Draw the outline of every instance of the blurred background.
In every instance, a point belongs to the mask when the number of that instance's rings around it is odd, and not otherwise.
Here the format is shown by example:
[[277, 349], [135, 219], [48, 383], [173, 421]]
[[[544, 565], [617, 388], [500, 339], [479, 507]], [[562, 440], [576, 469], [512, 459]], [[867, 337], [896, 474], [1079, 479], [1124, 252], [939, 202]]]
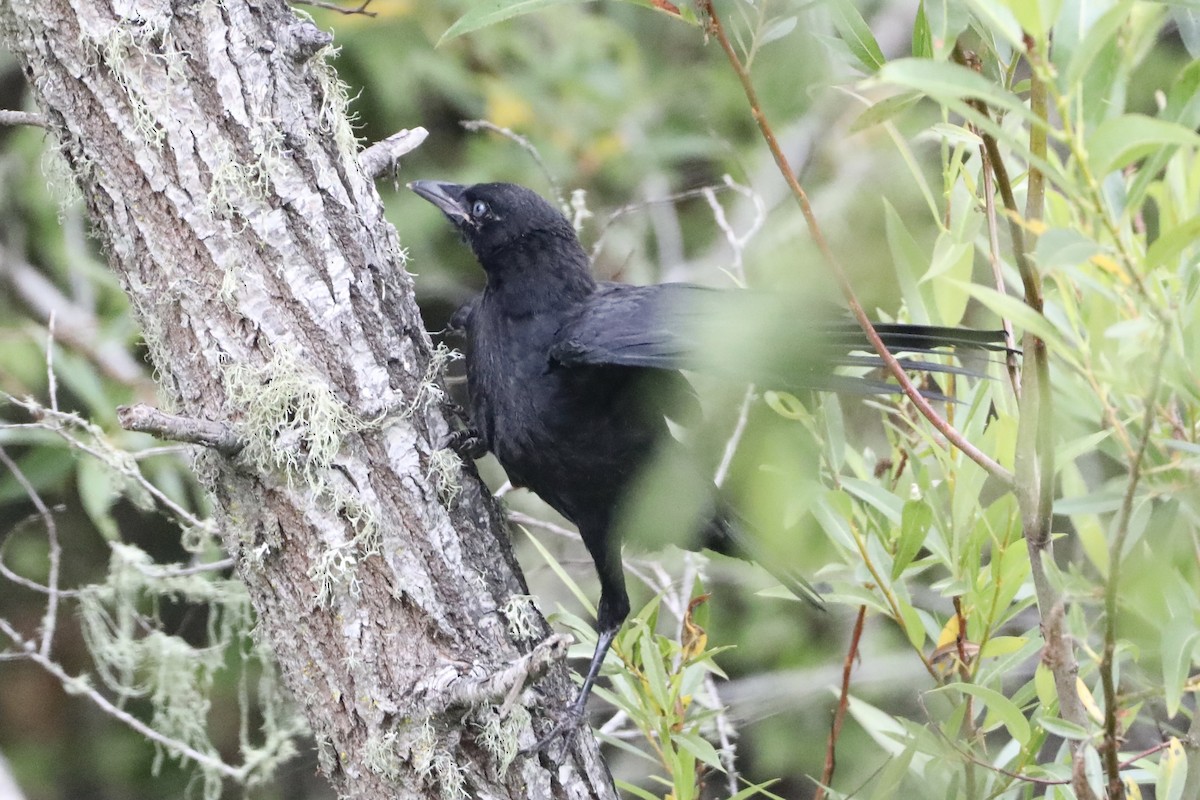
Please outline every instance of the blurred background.
[[[756, 129], [737, 80], [714, 41], [668, 15], [621, 2], [558, 6], [443, 42], [438, 39], [472, 4], [456, 0], [374, 0], [368, 17], [299, 6], [335, 35], [337, 73], [347, 83], [359, 137], [368, 144], [404, 128], [424, 126], [430, 136], [379, 189], [405, 248], [428, 331], [454, 347], [462, 342], [442, 333], [452, 312], [483, 285], [483, 274], [440, 213], [402, 187], [413, 179], [519, 182], [568, 207], [600, 277], [639, 283], [685, 280], [730, 287], [743, 283], [837, 299], [807, 231]], [[63, 165], [38, 127], [0, 127], [0, 390], [49, 402], [45, 349], [53, 310], [58, 404], [103, 427], [119, 446], [138, 451], [143, 474], [179, 503], [202, 514], [205, 505], [179, 448], [159, 447], [114, 425], [117, 404], [155, 400], [153, 374], [123, 293], [105, 266]], [[937, 234], [919, 173], [941, 202], [943, 140], [920, 133], [941, 118], [937, 107], [920, 105], [888, 127], [854, 128], [859, 114], [879, 97], [857, 87], [861, 75], [823, 5], [789, 0], [726, 3], [731, 25], [756, 42], [750, 57], [757, 91], [830, 239], [870, 313], [886, 318], [904, 314], [886, 223], [889, 206], [924, 252]], [[771, 790], [786, 798], [810, 797], [822, 766], [829, 721], [852, 622], [852, 609], [837, 605], [824, 614], [794, 601], [758, 593], [774, 583], [761, 569], [724, 559], [699, 561], [670, 548], [656, 562], [630, 554], [635, 609], [661, 588], [661, 576], [706, 575], [709, 643], [733, 646], [717, 658], [728, 679], [719, 685], [738, 744], [738, 765], [747, 781], [781, 780]], [[158, 757], [155, 748], [30, 664], [0, 662], [0, 754], [29, 800], [175, 798], [197, 790], [188, 771]], [[23, 411], [0, 404], [0, 445], [52, 510], [65, 557], [63, 585], [79, 586], [105, 577], [111, 542], [131, 542], [163, 562], [188, 561], [198, 550], [182, 546], [177, 522], [130, 499], [109, 473], [54, 436], [21, 427]], [[780, 539], [789, 544], [803, 573], [827, 561], [829, 544], [787, 510], [820, 457], [808, 430], [756, 405], [732, 480], [767, 485]], [[893, 713], [921, 719], [910, 685], [929, 678], [894, 626], [872, 614], [854, 681], [857, 693]], [[46, 547], [28, 491], [10, 469], [0, 468], [0, 539], [5, 563], [17, 574], [36, 576], [45, 572]], [[1189, 58], [1174, 32], [1168, 32], [1130, 78], [1129, 108], [1153, 112], [1155, 95]], [[886, 57], [909, 54], [916, 2], [888, 0], [857, 4]], [[514, 543], [541, 609], [585, 613], [542, 554], [514, 527]], [[715, 465], [738, 420], [742, 389], [699, 381], [710, 411], [700, 450]], [[271, 784], [246, 790], [249, 797], [330, 798], [308, 742]], [[849, 401], [814, 400], [829, 404], [866, 462], [886, 470], [891, 452], [878, 420]], [[234, 670], [216, 670], [207, 721], [218, 750], [236, 749], [239, 682]], [[840, 786], [864, 782], [885, 763], [862, 729], [850, 724], [839, 743]], [[577, 540], [531, 523], [528, 528], [594, 599], [591, 564]], [[186, 598], [162, 601], [155, 613], [167, 632], [201, 641], [209, 616], [202, 603]], [[0, 578], [0, 615], [21, 630], [34, 630], [44, 607], [37, 592]], [[92, 668], [77, 617], [63, 615], [55, 655], [72, 675]], [[12, 57], [0, 50], [0, 108], [32, 109], [22, 74]], [[505, 494], [512, 510], [554, 522], [553, 513], [525, 491]], [[613, 749], [614, 773], [636, 783], [645, 768]], [[501, 492], [504, 476], [489, 458], [480, 471]], [[461, 393], [461, 370], [451, 370], [451, 391]], [[597, 725], [612, 714], [593, 699]], [[779, 466], [772, 476], [757, 470], [764, 461]], [[971, 308], [964, 321], [988, 321]], [[966, 264], [985, 275], [982, 257]]]

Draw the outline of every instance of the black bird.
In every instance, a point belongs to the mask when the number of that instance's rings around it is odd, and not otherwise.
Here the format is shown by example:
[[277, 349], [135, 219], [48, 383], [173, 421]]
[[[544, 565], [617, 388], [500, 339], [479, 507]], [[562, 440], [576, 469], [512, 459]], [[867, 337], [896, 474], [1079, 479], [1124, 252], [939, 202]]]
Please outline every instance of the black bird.
[[[688, 403], [679, 369], [711, 366], [712, 330], [718, 324], [734, 325], [763, 316], [764, 296], [754, 292], [710, 289], [685, 283], [644, 286], [597, 282], [591, 274], [589, 259], [567, 219], [534, 191], [513, 184], [493, 183], [468, 186], [422, 180], [407, 185], [441, 210], [463, 235], [488, 277], [485, 290], [458, 313], [454, 322], [466, 330], [471, 429], [460, 450], [475, 458], [490, 449], [515, 485], [527, 487], [577, 526], [599, 575], [598, 641], [581, 689], [568, 717], [537, 746], [577, 727], [605, 655], [630, 610], [621, 561], [618, 519], [620, 507], [644, 466], [669, 437], [666, 417], [678, 418]], [[878, 364], [878, 359], [848, 352], [867, 349], [866, 339], [854, 322], [809, 323], [795, 339], [804, 339], [803, 366], [786, 373], [789, 358], [747, 368], [739, 356], [722, 367], [736, 377], [818, 389], [851, 389], [868, 392], [895, 391], [894, 386], [833, 373], [837, 364]], [[1003, 332], [892, 324], [877, 327], [891, 349], [922, 353], [944, 345], [1004, 351]], [[726, 510], [713, 506], [700, 523], [701, 544], [723, 553], [745, 553], [749, 548]], [[962, 372], [960, 367], [920, 364], [921, 369]]]

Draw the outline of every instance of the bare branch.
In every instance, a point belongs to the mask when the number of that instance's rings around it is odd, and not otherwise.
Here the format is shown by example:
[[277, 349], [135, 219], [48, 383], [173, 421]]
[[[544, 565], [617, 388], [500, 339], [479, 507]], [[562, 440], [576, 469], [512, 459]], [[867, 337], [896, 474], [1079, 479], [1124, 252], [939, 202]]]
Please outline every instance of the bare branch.
[[358, 157], [360, 165], [372, 179], [377, 179], [398, 168], [400, 158], [414, 150], [424, 142], [429, 132], [421, 126], [411, 129], [404, 129], [370, 146], [361, 152]]
[[118, 422], [124, 429], [151, 434], [159, 438], [202, 445], [211, 448], [228, 457], [234, 456], [246, 445], [233, 429], [225, 423], [184, 417], [165, 413], [146, 404], [136, 404], [131, 406], [120, 406], [117, 410]]
[[47, 124], [46, 118], [40, 114], [15, 110], [0, 110], [0, 125], [11, 126], [27, 125], [46, 128]]
[[324, 0], [290, 0], [294, 5], [305, 5], [311, 7], [324, 9], [345, 15], [361, 15], [369, 17], [374, 17], [378, 16], [378, 12], [367, 10], [372, 0], [365, 0], [359, 5], [355, 7], [344, 7], [332, 2], [327, 2]]

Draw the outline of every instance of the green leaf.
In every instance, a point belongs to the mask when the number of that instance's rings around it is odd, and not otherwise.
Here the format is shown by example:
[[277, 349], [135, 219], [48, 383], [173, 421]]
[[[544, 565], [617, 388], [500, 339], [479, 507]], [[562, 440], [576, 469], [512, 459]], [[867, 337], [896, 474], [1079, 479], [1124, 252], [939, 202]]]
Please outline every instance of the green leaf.
[[81, 502], [89, 518], [105, 538], [111, 541], [118, 541], [120, 537], [118, 527], [110, 512], [111, 508], [118, 496], [115, 477], [111, 467], [93, 458], [85, 458], [78, 461], [77, 478], [77, 486]]
[[893, 524], [899, 524], [902, 516], [903, 502], [893, 494], [876, 484], [855, 478], [844, 478], [842, 484], [846, 491], [880, 511]]
[[536, 537], [524, 526], [520, 526], [546, 563], [578, 600], [585, 609], [594, 617], [596, 613], [596, 609], [587, 596], [578, 585], [567, 573], [561, 565]]
[[[967, 28], [970, 22], [970, 16], [965, 4], [958, 0], [924, 0], [923, 9], [927, 19], [935, 56], [939, 61], [944, 60], [946, 56], [953, 48], [959, 35]], [[914, 47], [913, 56], [919, 56]]]
[[951, 685], [932, 689], [931, 693], [947, 692], [957, 690], [974, 697], [984, 704], [988, 710], [988, 716], [983, 726], [985, 730], [990, 727], [992, 722], [1003, 724], [1014, 740], [1025, 746], [1033, 733], [1029, 722], [1016, 704], [996, 690], [976, 684], [966, 683], [956, 683]]
[[911, 500], [905, 502], [902, 513], [900, 537], [896, 549], [891, 575], [894, 580], [898, 578], [920, 550], [933, 520], [933, 511], [924, 500]]
[[1100, 246], [1093, 240], [1073, 229], [1063, 228], [1051, 228], [1041, 235], [1038, 239], [1034, 255], [1039, 267], [1044, 271], [1082, 264], [1100, 250]]
[[850, 0], [831, 0], [830, 10], [833, 23], [843, 41], [858, 61], [868, 73], [876, 73], [886, 60], [872, 32], [860, 13]]
[[618, 778], [614, 779], [614, 783], [618, 789], [622, 792], [644, 800], [661, 800], [658, 796], [650, 792]]
[[765, 782], [748, 786], [731, 796], [728, 800], [747, 800], [752, 797], [759, 794], [770, 794], [765, 790], [779, 781], [779, 779], [771, 779]]
[[770, 390], [763, 393], [764, 401], [770, 409], [783, 418], [811, 425], [813, 421], [812, 414], [804, 407], [803, 403], [791, 393], [779, 391]]
[[673, 736], [672, 741], [691, 754], [698, 760], [717, 770], [723, 771], [724, 769], [717, 751], [712, 744], [695, 733], [680, 733]]
[[1048, 318], [1037, 313], [1018, 298], [1003, 294], [992, 288], [965, 282], [956, 282], [969, 294], [1000, 317], [1009, 319], [1014, 325], [1042, 338], [1050, 347], [1061, 352], [1071, 352], [1079, 349], [1079, 345], [1064, 338], [1063, 333], [1050, 322]]
[[912, 605], [902, 598], [897, 597], [896, 602], [904, 624], [904, 630], [908, 639], [914, 648], [919, 651], [923, 649], [927, 636], [927, 632], [919, 612]]
[[967, 0], [967, 4], [982, 23], [985, 30], [994, 35], [998, 34], [1004, 38], [1011, 47], [1019, 51], [1024, 51], [1024, 44], [1021, 24], [1011, 10], [1012, 3], [1003, 4], [997, 0]]
[[760, 36], [758, 42], [760, 47], [771, 42], [784, 38], [796, 28], [798, 21], [798, 17], [794, 16], [789, 16], [773, 20], [763, 31]]
[[1147, 251], [1145, 259], [1146, 270], [1150, 270], [1160, 266], [1171, 266], [1187, 248], [1200, 244], [1200, 216], [1195, 216], [1175, 227], [1161, 233]]
[[911, 55], [915, 58], [933, 58], [933, 39], [929, 23], [925, 10], [925, 1], [921, 0], [917, 12], [912, 33]]
[[1184, 687], [1190, 672], [1197, 643], [1200, 639], [1200, 634], [1191, 618], [1170, 620], [1163, 630], [1161, 638], [1165, 701], [1168, 714], [1173, 717], [1178, 712]]
[[[1020, 98], [972, 70], [954, 63], [943, 63], [922, 59], [907, 58], [890, 61], [881, 68], [878, 74], [878, 81], [920, 91], [929, 96], [939, 99], [951, 98], [960, 99], [970, 98], [980, 100], [991, 106], [1018, 114], [1030, 121], [1036, 120]], [[1038, 119], [1039, 124], [1046, 124]]]
[[487, 2], [477, 2], [473, 8], [457, 20], [442, 36], [437, 43], [439, 46], [444, 42], [457, 37], [513, 18], [531, 13], [553, 5], [580, 4], [593, 0], [491, 0]]
[[926, 305], [916, 278], [927, 269], [928, 259], [905, 225], [903, 220], [891, 203], [884, 199], [886, 237], [895, 266], [895, 270], [904, 300], [915, 323], [928, 325], [931, 321], [925, 310]]
[[1082, 741], [1090, 738], [1090, 732], [1083, 727], [1056, 717], [1042, 716], [1037, 721], [1038, 725], [1047, 732], [1071, 740]]
[[1200, 147], [1200, 134], [1179, 124], [1139, 114], [1125, 114], [1118, 117], [1108, 119], [1095, 128], [1087, 139], [1086, 146], [1093, 171], [1097, 176], [1103, 176], [1151, 154], [1160, 148], [1174, 146]]
[[1015, 636], [997, 636], [988, 640], [981, 649], [979, 654], [979, 658], [995, 658], [1019, 651], [1030, 641], [1027, 637]]
[[970, 242], [958, 242], [948, 233], [942, 232], [936, 241], [930, 267], [920, 282], [931, 282], [934, 302], [939, 318], [943, 324], [958, 325], [962, 320], [969, 298], [957, 285], [969, 282], [974, 260], [974, 248]]
[[1122, 27], [1127, 24], [1133, 5], [1133, 0], [1124, 0], [1104, 14], [1085, 31], [1079, 31], [1079, 44], [1066, 71], [1063, 90], [1072, 90], [1080, 84], [1084, 75], [1091, 69], [1092, 63]]
[[1022, 30], [1038, 39], [1043, 39], [1056, 23], [1062, 7], [1062, 0], [1005, 0], [1005, 4], [1015, 17], [1017, 22]]
[[850, 125], [849, 132], [854, 133], [862, 131], [881, 123], [903, 112], [917, 103], [923, 97], [919, 92], [909, 91], [886, 98], [872, 105], [863, 111]]

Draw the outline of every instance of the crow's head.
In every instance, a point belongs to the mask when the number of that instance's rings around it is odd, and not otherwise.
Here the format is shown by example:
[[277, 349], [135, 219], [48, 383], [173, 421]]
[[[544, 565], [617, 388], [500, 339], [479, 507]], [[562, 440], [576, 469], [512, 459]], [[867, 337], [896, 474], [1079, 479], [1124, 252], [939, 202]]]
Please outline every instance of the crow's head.
[[566, 245], [571, 249], [580, 248], [573, 228], [561, 213], [535, 192], [519, 185], [503, 183], [486, 183], [469, 186], [430, 180], [419, 180], [407, 184], [410, 189], [440, 209], [461, 232], [483, 267], [490, 272], [515, 255], [514, 250], [523, 247], [542, 248]]

